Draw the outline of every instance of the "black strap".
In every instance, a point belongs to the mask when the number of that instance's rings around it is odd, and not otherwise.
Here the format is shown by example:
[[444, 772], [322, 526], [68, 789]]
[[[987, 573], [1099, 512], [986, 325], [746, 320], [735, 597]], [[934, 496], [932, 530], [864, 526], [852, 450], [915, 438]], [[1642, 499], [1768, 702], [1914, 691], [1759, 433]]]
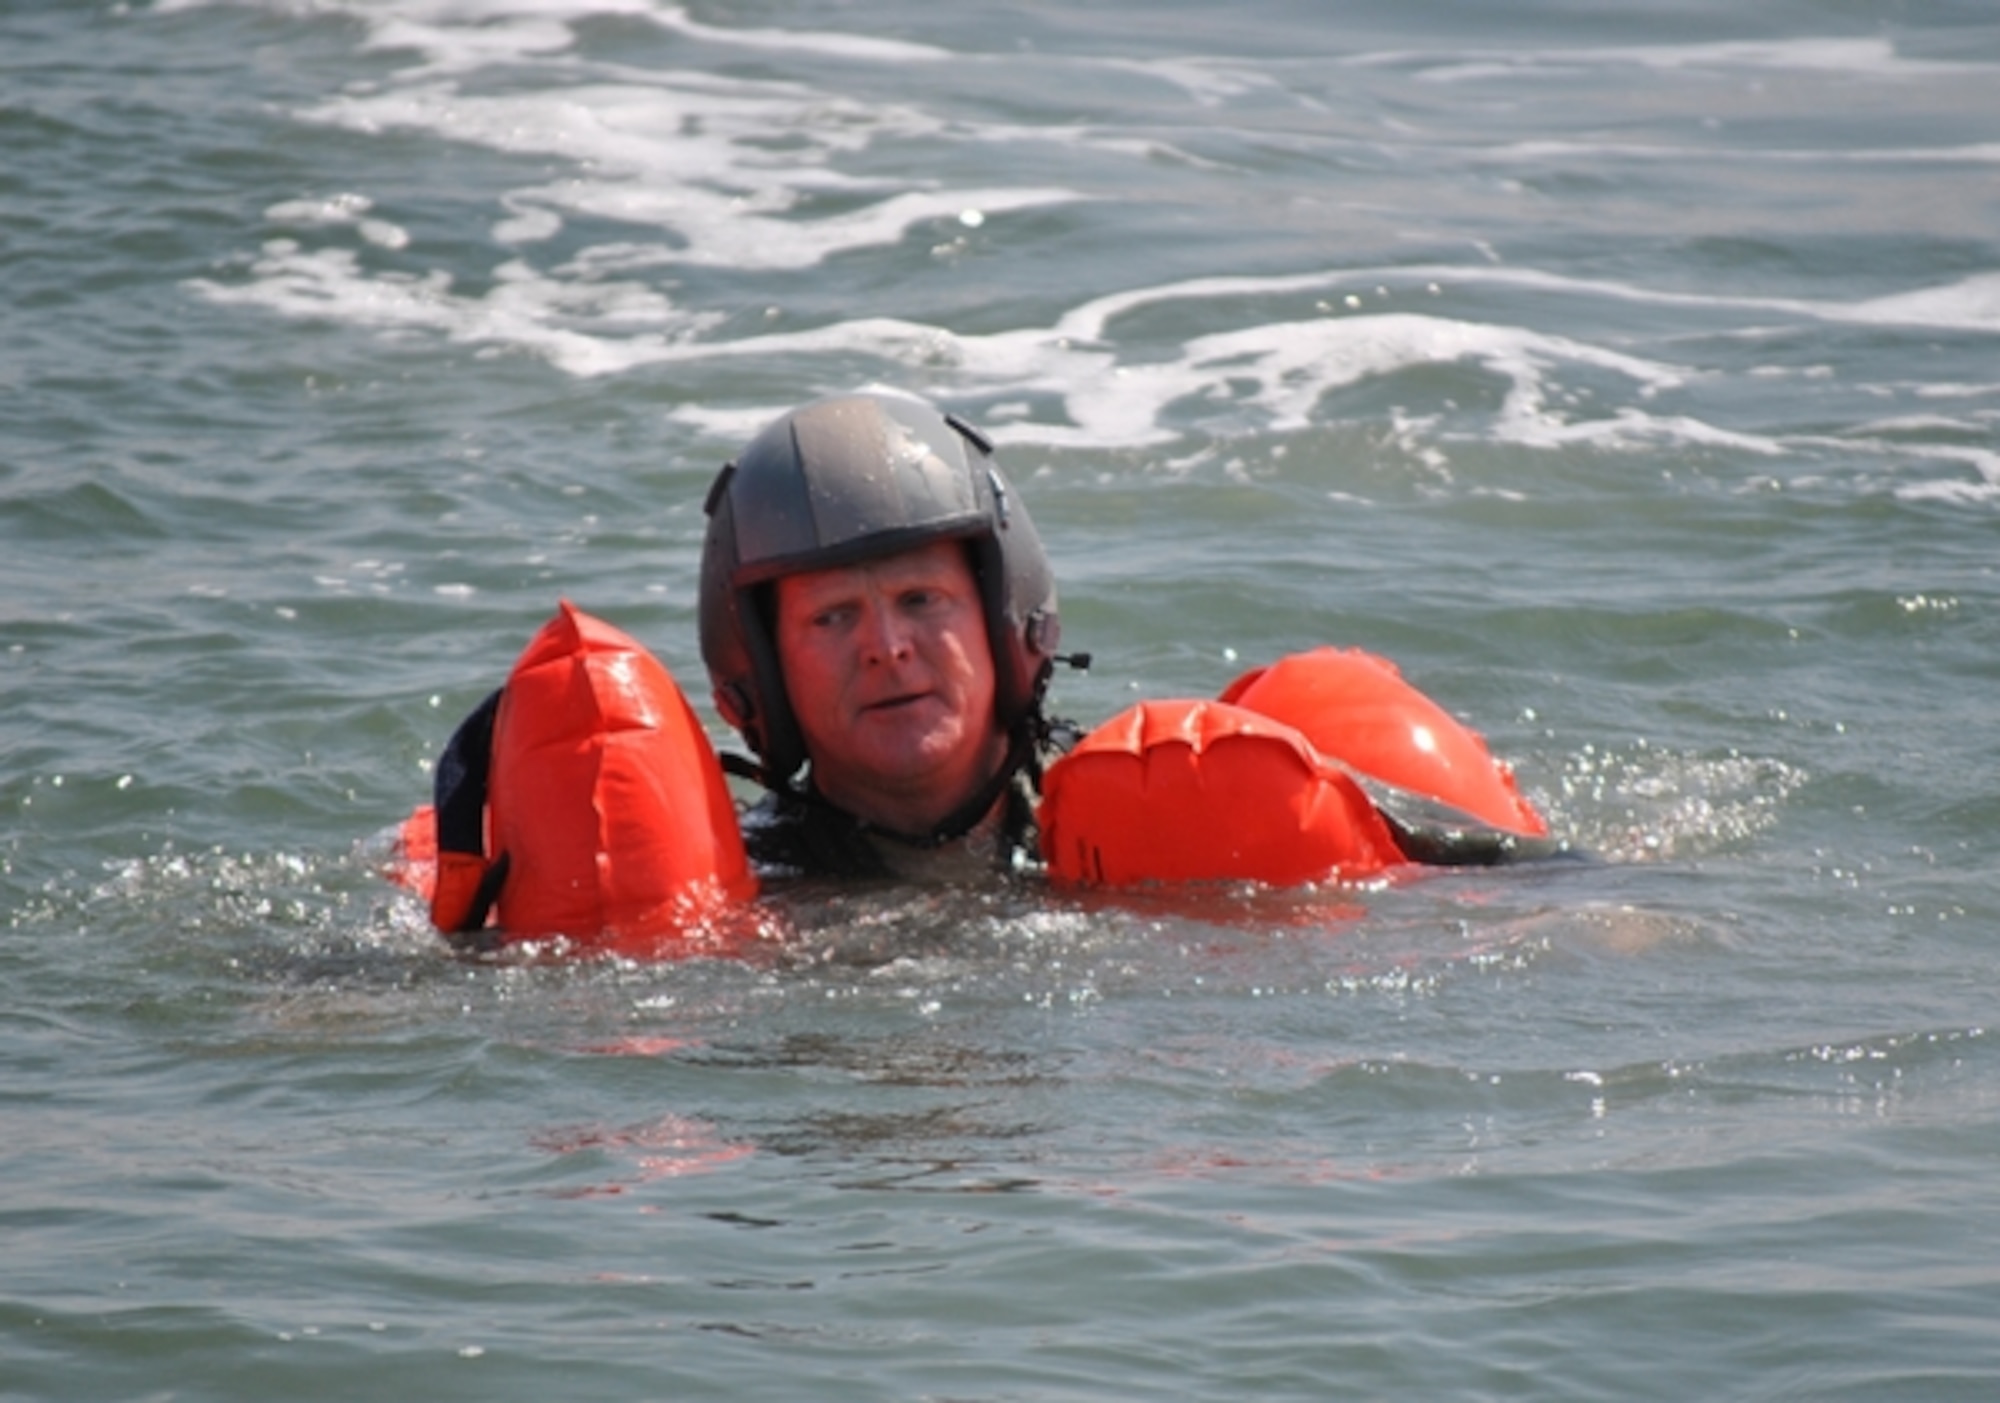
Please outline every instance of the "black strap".
[[913, 835], [879, 826], [854, 817], [827, 800], [809, 781], [799, 787], [773, 785], [766, 770], [750, 758], [723, 751], [718, 758], [725, 772], [762, 785], [790, 806], [793, 813], [820, 813], [841, 816], [855, 832], [871, 834], [917, 849], [935, 849], [963, 837], [979, 825], [1024, 767], [1039, 781], [1036, 749], [1048, 723], [1019, 726], [1012, 737], [1004, 763], [984, 785], [929, 832]]
[[941, 847], [967, 835], [983, 821], [1012, 783], [1014, 777], [1032, 757], [1034, 745], [1032, 732], [1024, 726], [1012, 736], [1006, 759], [988, 782], [926, 834], [910, 835], [872, 825], [866, 825], [868, 831], [909, 847], [928, 850]]
[[484, 928], [511, 866], [511, 855], [503, 851], [488, 867], [481, 877], [471, 902], [460, 923], [451, 934], [458, 936], [474, 936]]
[[761, 765], [748, 757], [732, 752], [722, 752], [717, 756], [724, 773], [754, 782], [767, 789], [774, 789]]
[[1035, 847], [1035, 796], [1039, 791], [1045, 755], [1061, 754], [1074, 745], [1079, 731], [1072, 722], [1050, 720], [1037, 709], [1013, 731], [1005, 762], [984, 786], [933, 830], [916, 836], [872, 825], [831, 803], [809, 783], [772, 785], [766, 771], [750, 758], [723, 751], [719, 757], [725, 772], [758, 783], [770, 792], [765, 822], [746, 822], [743, 834], [755, 862], [793, 868], [814, 875], [866, 878], [894, 875], [870, 840], [883, 839], [917, 849], [936, 849], [970, 833], [1004, 797], [1003, 833], [1009, 845]]

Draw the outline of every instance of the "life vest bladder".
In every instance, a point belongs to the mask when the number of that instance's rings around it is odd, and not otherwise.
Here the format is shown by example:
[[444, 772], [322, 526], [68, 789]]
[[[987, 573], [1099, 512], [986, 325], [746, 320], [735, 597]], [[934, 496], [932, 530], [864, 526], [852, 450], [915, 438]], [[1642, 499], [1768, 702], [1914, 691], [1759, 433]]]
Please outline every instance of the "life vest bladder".
[[1268, 716], [1224, 701], [1168, 700], [1141, 702], [1097, 727], [1047, 770], [1039, 815], [1043, 855], [1052, 878], [1060, 882], [1112, 886], [1241, 879], [1279, 886], [1370, 877], [1405, 861], [1392, 833], [1366, 794], [1349, 775], [1320, 756], [1296, 728]]
[[[1040, 816], [1044, 859], [1056, 881], [1110, 886], [1232, 879], [1279, 885], [1367, 878], [1409, 861], [1479, 863], [1501, 860], [1519, 839], [1546, 839], [1548, 826], [1476, 734], [1403, 679], [1393, 664], [1363, 651], [1322, 648], [1291, 655], [1238, 677], [1216, 702], [1183, 700], [1140, 703], [1100, 726], [1047, 770]], [[1466, 845], [1459, 834], [1435, 835], [1386, 818], [1356, 776], [1385, 784], [1499, 834], [1501, 841]]]
[[1394, 664], [1364, 651], [1324, 647], [1286, 656], [1273, 664], [1244, 673], [1223, 692], [1221, 699], [1285, 722], [1299, 730], [1320, 754], [1342, 762], [1370, 778], [1448, 806], [1505, 833], [1541, 839], [1550, 831], [1543, 816], [1520, 794], [1511, 770], [1492, 755], [1482, 738], [1401, 677]]
[[[439, 802], [429, 820], [438, 860], [429, 898], [438, 928], [462, 937], [479, 931], [491, 903], [503, 941], [561, 934], [585, 950], [649, 956], [723, 952], [752, 931], [751, 923], [726, 917], [758, 893], [722, 768], [695, 714], [663, 665], [630, 636], [565, 602], [522, 652], [489, 714], [490, 746], [478, 712], [455, 739], [440, 767]], [[405, 824], [405, 855], [421, 854], [425, 812]]]

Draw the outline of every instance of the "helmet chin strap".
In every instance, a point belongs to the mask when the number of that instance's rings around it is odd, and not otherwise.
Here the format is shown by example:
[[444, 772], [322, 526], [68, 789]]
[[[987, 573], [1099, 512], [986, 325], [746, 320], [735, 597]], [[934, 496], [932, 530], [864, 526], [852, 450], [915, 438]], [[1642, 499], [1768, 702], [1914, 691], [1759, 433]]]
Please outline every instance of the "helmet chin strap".
[[1033, 751], [1033, 727], [1024, 724], [1016, 727], [1002, 763], [991, 778], [926, 834], [912, 835], [865, 822], [861, 826], [868, 832], [917, 849], [934, 849], [967, 836], [986, 818], [1019, 771], [1031, 760]]
[[[1012, 728], [1003, 762], [992, 777], [926, 835], [910, 835], [863, 822], [864, 830], [917, 849], [934, 849], [968, 835], [986, 818], [1017, 775], [1027, 768], [1037, 788], [1040, 782], [1039, 749], [1050, 743], [1065, 751], [1075, 738], [1074, 724], [1047, 717], [1041, 701], [1047, 680], [1044, 675], [1029, 710]], [[1091, 654], [1056, 655], [1054, 659], [1080, 671], [1090, 667]]]
[[824, 797], [810, 784], [810, 771], [805, 785], [795, 789], [786, 781], [774, 781], [770, 774], [750, 758], [724, 751], [719, 757], [724, 771], [759, 784], [773, 792], [793, 794], [809, 802], [846, 815], [859, 830], [917, 849], [935, 849], [968, 835], [986, 818], [1019, 772], [1033, 763], [1037, 741], [1047, 725], [1033, 714], [1015, 728], [1001, 766], [980, 788], [927, 833], [910, 834], [861, 820]]
[[[1037, 752], [1049, 744], [1066, 751], [1076, 738], [1075, 724], [1047, 717], [1042, 703], [1048, 680], [1045, 673], [1036, 687], [1033, 702], [1009, 733], [1007, 751], [995, 775], [925, 835], [910, 835], [863, 822], [860, 826], [868, 832], [918, 849], [934, 849], [968, 835], [985, 819], [1019, 773], [1027, 768], [1037, 789], [1042, 775]], [[1090, 653], [1064, 654], [1052, 658], [1077, 670], [1087, 670], [1092, 662]]]

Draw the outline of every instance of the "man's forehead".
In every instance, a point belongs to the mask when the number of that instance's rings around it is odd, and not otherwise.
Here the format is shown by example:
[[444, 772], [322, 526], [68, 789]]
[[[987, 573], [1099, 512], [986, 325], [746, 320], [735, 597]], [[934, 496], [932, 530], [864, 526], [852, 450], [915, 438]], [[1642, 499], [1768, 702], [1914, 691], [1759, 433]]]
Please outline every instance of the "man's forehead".
[[962, 541], [948, 540], [931, 542], [904, 551], [851, 564], [789, 575], [778, 580], [782, 596], [818, 596], [861, 590], [871, 586], [898, 586], [913, 583], [971, 583], [973, 576]]

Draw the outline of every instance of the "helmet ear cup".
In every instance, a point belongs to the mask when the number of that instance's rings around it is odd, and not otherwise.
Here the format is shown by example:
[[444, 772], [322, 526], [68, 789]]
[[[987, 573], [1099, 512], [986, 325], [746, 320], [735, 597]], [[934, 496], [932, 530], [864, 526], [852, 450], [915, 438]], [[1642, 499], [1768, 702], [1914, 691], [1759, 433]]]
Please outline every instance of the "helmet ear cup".
[[1060, 643], [1060, 619], [1052, 610], [1037, 609], [1030, 614], [1025, 627], [1024, 637], [1030, 652], [1042, 658], [1052, 660]]
[[[1038, 710], [1053, 670], [1060, 629], [1053, 572], [1033, 522], [1024, 505], [1011, 492], [996, 463], [989, 456], [973, 465], [985, 485], [989, 531], [975, 543], [998, 686], [996, 698], [997, 722], [1008, 732]], [[974, 447], [984, 443], [983, 438], [969, 438]]]
[[755, 723], [755, 707], [747, 691], [740, 683], [729, 681], [717, 685], [714, 690], [714, 700], [718, 710], [725, 722], [740, 732], [748, 732]]
[[738, 591], [740, 624], [748, 660], [748, 677], [742, 685], [750, 709], [749, 723], [740, 729], [769, 774], [788, 779], [808, 758], [787, 689], [775, 639], [776, 611], [775, 588], [764, 584]]

